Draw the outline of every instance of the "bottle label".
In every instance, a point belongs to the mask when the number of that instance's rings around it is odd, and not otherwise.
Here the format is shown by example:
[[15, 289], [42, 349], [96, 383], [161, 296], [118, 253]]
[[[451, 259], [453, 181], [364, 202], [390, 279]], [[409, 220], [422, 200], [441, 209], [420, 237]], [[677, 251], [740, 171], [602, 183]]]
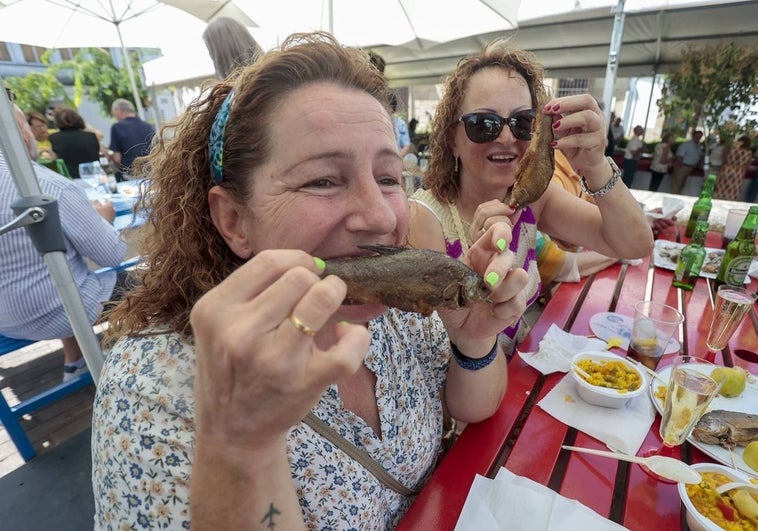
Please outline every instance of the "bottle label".
[[745, 278], [748, 272], [753, 259], [753, 256], [736, 256], [729, 262], [724, 275], [724, 282], [731, 285], [738, 286], [744, 283]]

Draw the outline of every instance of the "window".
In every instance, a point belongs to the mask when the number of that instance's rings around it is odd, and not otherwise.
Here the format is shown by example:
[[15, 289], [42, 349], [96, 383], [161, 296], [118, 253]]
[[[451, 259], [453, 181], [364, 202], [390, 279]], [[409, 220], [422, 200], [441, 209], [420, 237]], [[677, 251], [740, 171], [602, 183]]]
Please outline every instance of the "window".
[[30, 63], [41, 63], [41, 57], [45, 50], [45, 48], [36, 46], [26, 45], [22, 45], [21, 47], [25, 62]]
[[591, 84], [592, 80], [587, 79], [561, 78], [558, 83], [558, 92], [557, 97], [561, 97], [591, 92]]
[[3, 42], [0, 42], [0, 62], [11, 62], [11, 58], [7, 43]]

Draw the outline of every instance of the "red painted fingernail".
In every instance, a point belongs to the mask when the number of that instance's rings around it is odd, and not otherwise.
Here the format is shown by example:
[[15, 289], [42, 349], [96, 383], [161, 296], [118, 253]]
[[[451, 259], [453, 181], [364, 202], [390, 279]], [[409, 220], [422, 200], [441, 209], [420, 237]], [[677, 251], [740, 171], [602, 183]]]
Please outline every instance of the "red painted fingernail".
[[555, 141], [552, 141], [550, 145], [552, 146], [550, 147], [556, 147], [558, 143], [558, 142], [554, 140]]
[[554, 122], [553, 123], [552, 125], [553, 129], [557, 129], [560, 125], [561, 121], [559, 120]]
[[551, 110], [552, 106], [550, 104], [546, 104], [543, 108], [543, 109], [545, 112], [549, 112]]
[[555, 111], [558, 111], [560, 108], [560, 104], [557, 104], [557, 103], [553, 105], [553, 109], [551, 110]]

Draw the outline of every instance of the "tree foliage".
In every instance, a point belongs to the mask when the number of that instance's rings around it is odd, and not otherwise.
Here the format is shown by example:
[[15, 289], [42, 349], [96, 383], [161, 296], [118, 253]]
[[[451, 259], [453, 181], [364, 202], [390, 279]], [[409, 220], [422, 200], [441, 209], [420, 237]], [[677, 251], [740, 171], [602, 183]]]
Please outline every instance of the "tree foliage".
[[758, 50], [738, 46], [733, 43], [710, 44], [698, 49], [691, 48], [682, 52], [680, 64], [671, 71], [664, 85], [658, 105], [665, 114], [676, 132], [686, 135], [689, 129], [703, 125], [709, 134], [715, 132], [724, 138], [733, 139], [739, 134], [752, 132], [757, 126], [755, 111], [758, 101]]
[[[31, 72], [22, 78], [18, 77], [4, 77], [4, 84], [15, 92], [18, 104], [24, 110], [35, 110], [43, 113], [51, 101], [63, 101], [67, 106], [78, 108], [84, 96], [98, 104], [100, 113], [109, 118], [113, 99], [122, 98], [134, 101], [127, 69], [115, 65], [109, 52], [101, 48], [81, 48], [71, 59], [50, 64], [50, 56], [54, 50], [47, 50], [42, 57], [42, 62], [49, 65], [46, 70], [39, 72]], [[147, 92], [137, 75], [136, 84], [144, 105], [147, 100]], [[133, 51], [130, 55], [133, 72], [139, 72], [139, 58]], [[73, 83], [73, 90], [69, 92], [60, 80], [67, 80]]]

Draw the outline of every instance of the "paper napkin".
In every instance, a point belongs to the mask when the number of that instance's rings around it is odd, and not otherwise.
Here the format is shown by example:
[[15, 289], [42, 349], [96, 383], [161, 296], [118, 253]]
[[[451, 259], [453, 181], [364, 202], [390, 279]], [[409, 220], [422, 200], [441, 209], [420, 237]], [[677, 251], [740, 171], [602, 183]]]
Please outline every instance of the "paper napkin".
[[[583, 401], [576, 392], [576, 383], [570, 375], [566, 375], [538, 404], [541, 408], [560, 421], [598, 439], [612, 449], [634, 456], [639, 450], [653, 422], [656, 411], [647, 393], [643, 394], [632, 399], [623, 407], [618, 409], [606, 408], [589, 404]], [[645, 377], [642, 385], [647, 387], [650, 381]]]
[[570, 531], [574, 530], [617, 531], [625, 528], [603, 517], [579, 502], [562, 496], [545, 486], [501, 468], [495, 480], [476, 475], [456, 526], [455, 531], [507, 530], [512, 531], [538, 531], [551, 530]]
[[569, 362], [575, 354], [588, 351], [604, 351], [608, 349], [608, 345], [604, 340], [574, 335], [564, 331], [553, 323], [540, 342], [538, 351], [531, 353], [519, 352], [519, 356], [528, 364], [544, 374], [549, 374], [555, 372], [568, 372], [570, 368]]

